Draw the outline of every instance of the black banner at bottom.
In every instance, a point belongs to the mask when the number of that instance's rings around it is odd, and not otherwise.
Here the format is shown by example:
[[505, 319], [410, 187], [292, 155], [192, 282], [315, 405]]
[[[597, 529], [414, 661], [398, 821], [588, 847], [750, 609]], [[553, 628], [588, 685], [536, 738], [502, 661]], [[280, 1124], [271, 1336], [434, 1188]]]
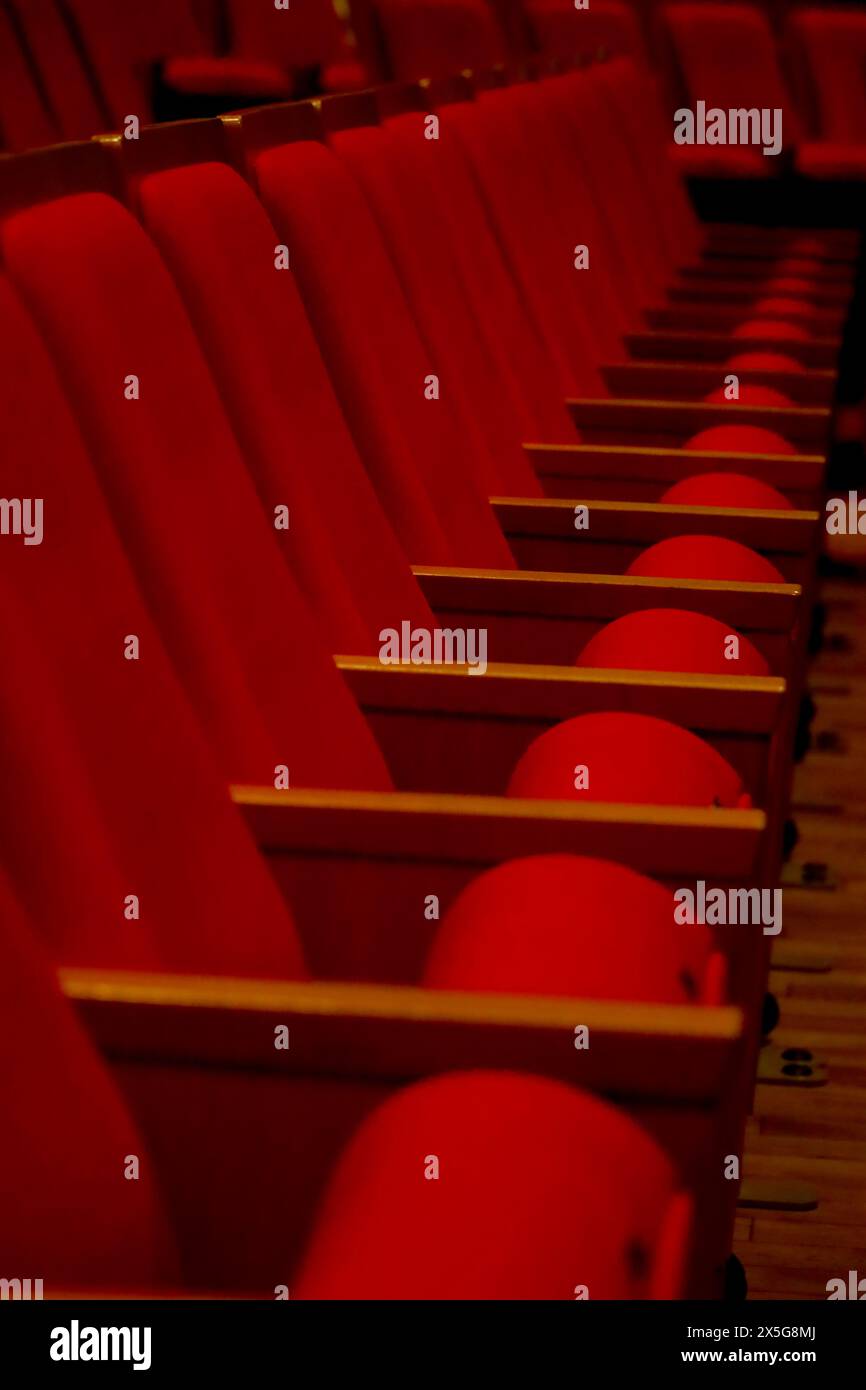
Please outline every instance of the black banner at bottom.
[[446, 1374], [484, 1364], [487, 1381], [500, 1360], [513, 1382], [524, 1368], [536, 1383], [556, 1356], [577, 1370], [578, 1362], [597, 1372], [639, 1369], [643, 1374], [710, 1365], [781, 1367], [808, 1366], [826, 1378], [829, 1371], [858, 1365], [866, 1311], [842, 1299], [824, 1302], [670, 1303], [577, 1302], [564, 1309], [561, 1305], [327, 1303], [234, 1301], [60, 1301], [0, 1303], [0, 1377], [10, 1384], [27, 1384], [30, 1374], [62, 1380], [96, 1378], [108, 1368], [113, 1377], [138, 1374], [142, 1383], [169, 1384], [182, 1372], [238, 1378], [254, 1385], [273, 1368], [308, 1382], [312, 1362], [317, 1376], [345, 1363], [350, 1375], [391, 1370], [414, 1381], [419, 1372], [428, 1380], [439, 1359]]

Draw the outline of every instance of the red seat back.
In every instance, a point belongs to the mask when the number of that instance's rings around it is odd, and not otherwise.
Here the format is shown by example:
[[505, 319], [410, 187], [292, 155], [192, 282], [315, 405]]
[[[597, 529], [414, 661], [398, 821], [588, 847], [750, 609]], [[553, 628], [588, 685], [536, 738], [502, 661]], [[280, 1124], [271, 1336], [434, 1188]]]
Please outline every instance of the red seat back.
[[[41, 1279], [45, 1298], [89, 1286], [139, 1289], [170, 1284], [177, 1279], [176, 1256], [149, 1154], [108, 1075], [67, 1003], [61, 998], [46, 958], [41, 953], [0, 869], [0, 1046], [8, 1063], [0, 1069], [0, 1109], [4, 1117], [3, 1143], [0, 1147], [0, 1187], [4, 1200], [2, 1243], [4, 1278]], [[132, 1157], [139, 1159], [138, 1177], [130, 1177]]]
[[[276, 767], [288, 767], [290, 786], [388, 787], [391, 783], [378, 748], [332, 661], [277, 546], [273, 524], [266, 519], [176, 289], [150, 240], [126, 209], [102, 194], [82, 194], [31, 207], [5, 220], [1, 244], [9, 268], [32, 311], [77, 408], [84, 436], [132, 562], [173, 658], [230, 779], [273, 786]], [[130, 374], [138, 379], [139, 399], [128, 398]], [[63, 244], [62, 258], [49, 250]]]
[[62, 138], [68, 140], [86, 138], [108, 127], [109, 120], [86, 70], [63, 13], [57, 0], [6, 0], [7, 5], [17, 19], [28, 46]]
[[[672, 1228], [677, 1223], [674, 1173], [666, 1156], [638, 1125], [606, 1103], [555, 1081], [505, 1072], [470, 1072], [428, 1080], [396, 1093], [363, 1122], [336, 1165], [293, 1295], [303, 1299], [502, 1299], [647, 1298], [665, 1286], [665, 1296], [675, 1296], [681, 1278], [670, 1275]], [[680, 1248], [672, 1262], [678, 1269], [684, 1253]]]
[[408, 621], [423, 627], [434, 626], [432, 616], [357, 453], [314, 338], [293, 275], [275, 269], [275, 248], [280, 239], [245, 180], [225, 165], [213, 163], [152, 174], [141, 181], [137, 191], [142, 215], [180, 289], [269, 517], [281, 506], [289, 506], [290, 525], [276, 536], [335, 653], [377, 653], [380, 630]]
[[34, 71], [7, 13], [0, 6], [0, 149], [18, 151], [50, 144], [57, 140], [57, 127], [41, 96]]
[[505, 42], [492, 11], [484, 0], [375, 0], [375, 7], [384, 37], [393, 77], [404, 80], [447, 75], [465, 69], [486, 70], [505, 61], [507, 54]]
[[[62, 961], [115, 967], [298, 976], [306, 970], [287, 910], [234, 809], [141, 597], [50, 360], [19, 300], [5, 279], [0, 280], [0, 402], [8, 447], [6, 486], [10, 494], [44, 499], [42, 543], [28, 546], [10, 534], [0, 548], [5, 647], [16, 659], [4, 664], [0, 691], [7, 803], [0, 825], [4, 853], [32, 919]], [[139, 641], [139, 660], [123, 658], [130, 635]], [[138, 916], [126, 915], [128, 894], [138, 898]]]
[[438, 376], [441, 366], [420, 337], [368, 203], [350, 174], [331, 151], [316, 143], [303, 141], [266, 150], [254, 161], [261, 194], [283, 240], [289, 247], [305, 304], [348, 421], [382, 503], [413, 563], [512, 566], [514, 562], [488, 503], [481, 465], [457, 394], [444, 377], [437, 399], [429, 378]]

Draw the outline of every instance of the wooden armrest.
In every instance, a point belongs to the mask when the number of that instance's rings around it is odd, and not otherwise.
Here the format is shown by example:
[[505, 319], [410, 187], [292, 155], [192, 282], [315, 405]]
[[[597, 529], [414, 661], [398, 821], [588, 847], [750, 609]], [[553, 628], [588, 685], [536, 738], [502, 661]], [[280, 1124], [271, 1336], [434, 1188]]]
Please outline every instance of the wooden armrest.
[[[675, 1100], [708, 1106], [725, 1095], [745, 1027], [737, 1007], [670, 1006], [591, 1000], [436, 991], [423, 988], [323, 982], [301, 983], [66, 969], [60, 971], [62, 990], [75, 1005], [99, 1049], [111, 1060], [192, 1066], [299, 1077], [398, 1083], [458, 1067], [496, 1067], [538, 1072], [602, 1092], [655, 1101]], [[573, 1045], [575, 1025], [590, 1028], [591, 1047], [579, 1051]], [[278, 1050], [273, 1046], [276, 1026], [289, 1027], [289, 1048]]]
[[782, 679], [584, 669], [584, 667], [489, 665], [483, 677], [469, 674], [466, 667], [428, 666], [383, 666], [372, 657], [338, 657], [337, 664], [357, 700], [386, 759], [396, 786], [403, 791], [503, 795], [512, 771], [531, 743], [555, 724], [580, 714], [623, 711], [669, 720], [691, 730], [711, 745], [737, 770], [755, 800], [775, 821], [783, 818], [786, 787], [774, 772], [778, 749], [788, 727], [789, 689]]
[[630, 356], [639, 359], [708, 361], [725, 362], [732, 356], [741, 352], [776, 351], [794, 358], [807, 367], [835, 370], [842, 337], [833, 335], [802, 340], [781, 337], [770, 334], [760, 337], [734, 338], [728, 333], [669, 332], [637, 332], [625, 335], [624, 344]]
[[[521, 569], [621, 573], [643, 549], [669, 537], [692, 533], [733, 539], [756, 550], [775, 563], [790, 581], [801, 583], [812, 577], [824, 516], [816, 510], [766, 510], [653, 503], [584, 498], [577, 495], [573, 498], [494, 498], [489, 499]], [[575, 530], [575, 507], [588, 508], [588, 529]]]
[[684, 440], [708, 428], [720, 425], [751, 425], [777, 432], [794, 443], [825, 447], [829, 436], [832, 414], [827, 407], [784, 407], [752, 406], [733, 401], [716, 404], [705, 402], [610, 398], [568, 400], [567, 405], [580, 432], [623, 435], [646, 434]]
[[579, 853], [623, 860], [639, 871], [667, 877], [708, 875], [746, 884], [753, 880], [767, 817], [759, 810], [584, 803], [499, 797], [309, 790], [281, 792], [267, 787], [233, 787], [231, 793], [259, 847], [273, 858], [316, 855], [334, 859], [426, 860], [468, 866], [473, 874], [507, 859], [541, 853]]
[[[581, 574], [509, 570], [474, 571], [443, 567], [411, 567], [433, 609], [440, 615], [469, 614], [492, 621], [498, 615], [530, 615], [536, 619], [566, 620], [570, 618], [601, 623], [644, 608], [671, 607], [687, 608], [728, 622], [741, 632], [757, 631], [791, 633], [798, 619], [802, 588], [795, 584], [751, 584], [731, 581], [675, 579], [603, 574]], [[489, 653], [493, 660], [501, 660], [494, 646]]]
[[715, 676], [691, 673], [650, 672], [576, 667], [490, 664], [482, 678], [470, 675], [468, 667], [428, 666], [384, 666], [377, 658], [365, 656], [337, 656], [335, 662], [365, 713], [410, 713], [553, 723], [581, 714], [624, 710], [666, 719], [702, 733], [739, 733], [770, 737], [778, 725], [787, 691], [786, 681], [778, 677]]
[[[364, 1115], [405, 1082], [457, 1069], [510, 1069], [544, 1075], [603, 1094], [637, 1115], [670, 1153], [695, 1204], [695, 1244], [700, 1256], [689, 1290], [702, 1297], [730, 1246], [734, 1188], [720, 1220], [718, 1183], [705, 1181], [709, 1154], [740, 1151], [748, 1020], [737, 1007], [666, 1006], [590, 1000], [429, 991], [410, 987], [196, 978], [65, 969], [61, 984], [113, 1069], [143, 1132], [172, 1215], [189, 1287], [237, 1289], [272, 1300], [274, 1277], [291, 1286], [328, 1173]], [[205, 1184], [197, 1180], [201, 1151], [221, 1153], [222, 1160]], [[280, 1136], [302, 1134], [302, 1142], [280, 1143], [271, 1154], [275, 1124]], [[589, 1027], [590, 1047], [574, 1047], [576, 1027]], [[274, 1047], [275, 1028], [288, 1028], [288, 1048]]]
[[524, 447], [540, 480], [550, 497], [573, 498], [578, 485], [582, 498], [655, 501], [666, 488], [680, 479], [714, 471], [737, 472], [758, 478], [776, 487], [798, 507], [807, 507], [819, 499], [826, 461], [822, 454], [742, 454], [723, 451], [696, 451], [677, 448], [650, 448], [618, 444], [566, 444], [526, 443]]
[[613, 395], [640, 399], [703, 400], [706, 395], [724, 385], [724, 377], [735, 370], [741, 384], [753, 383], [769, 386], [790, 397], [797, 405], [827, 407], [832, 403], [835, 386], [835, 373], [828, 371], [785, 371], [754, 369], [732, 369], [724, 364], [647, 362], [643, 361], [610, 365], [602, 369], [603, 378]]

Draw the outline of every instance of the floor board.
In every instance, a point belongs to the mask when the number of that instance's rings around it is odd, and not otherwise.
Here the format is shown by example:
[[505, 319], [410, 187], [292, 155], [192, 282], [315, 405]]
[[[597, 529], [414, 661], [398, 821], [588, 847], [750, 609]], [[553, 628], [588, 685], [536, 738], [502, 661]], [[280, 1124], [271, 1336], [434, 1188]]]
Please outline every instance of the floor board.
[[[794, 857], [796, 862], [823, 861], [831, 865], [839, 884], [834, 891], [786, 888], [783, 901], [784, 927], [778, 942], [794, 942], [830, 959], [831, 969], [818, 973], [774, 969], [770, 985], [780, 1002], [781, 1018], [773, 1042], [810, 1048], [829, 1065], [828, 1085], [812, 1089], [759, 1085], [747, 1133], [744, 1174], [758, 1179], [805, 1180], [817, 1189], [819, 1204], [813, 1212], [748, 1211], [737, 1220], [734, 1249], [746, 1268], [750, 1299], [825, 1300], [827, 1281], [857, 1269], [866, 1277], [866, 585], [835, 580], [824, 588], [829, 646], [811, 666], [809, 686], [817, 707], [812, 733], [818, 746], [797, 770], [793, 797], [800, 838]], [[832, 734], [842, 741], [838, 752], [825, 748]]]

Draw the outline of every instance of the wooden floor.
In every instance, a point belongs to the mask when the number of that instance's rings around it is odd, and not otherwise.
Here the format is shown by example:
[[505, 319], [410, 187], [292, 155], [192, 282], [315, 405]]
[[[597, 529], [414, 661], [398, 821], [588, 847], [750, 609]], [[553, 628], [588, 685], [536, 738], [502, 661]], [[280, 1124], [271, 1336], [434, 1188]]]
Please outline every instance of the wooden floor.
[[826, 648], [810, 668], [810, 689], [817, 706], [812, 749], [797, 771], [793, 811], [801, 834], [794, 862], [827, 862], [839, 881], [833, 890], [784, 889], [784, 928], [774, 947], [778, 954], [796, 944], [806, 958], [823, 959], [831, 967], [818, 973], [773, 969], [771, 987], [781, 1005], [781, 1020], [773, 1039], [778, 1045], [810, 1048], [828, 1064], [828, 1083], [816, 1089], [759, 1084], [747, 1138], [744, 1177], [811, 1183], [818, 1195], [816, 1210], [795, 1212], [742, 1208], [734, 1249], [746, 1268], [750, 1299], [827, 1299], [826, 1282], [856, 1269], [866, 1279], [866, 578], [857, 582], [832, 580], [821, 589], [827, 611]]

